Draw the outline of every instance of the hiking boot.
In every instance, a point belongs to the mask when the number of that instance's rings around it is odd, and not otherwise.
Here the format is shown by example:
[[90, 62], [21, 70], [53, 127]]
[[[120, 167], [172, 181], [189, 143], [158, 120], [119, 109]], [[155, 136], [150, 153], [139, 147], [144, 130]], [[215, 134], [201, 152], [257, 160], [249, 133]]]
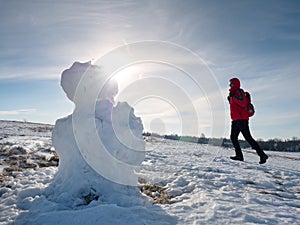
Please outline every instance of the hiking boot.
[[231, 157], [230, 158], [230, 159], [238, 161], [244, 161], [244, 160], [243, 156], [233, 156]]
[[266, 162], [269, 157], [265, 154], [265, 155], [260, 156], [260, 160], [259, 164], [263, 164], [266, 163]]

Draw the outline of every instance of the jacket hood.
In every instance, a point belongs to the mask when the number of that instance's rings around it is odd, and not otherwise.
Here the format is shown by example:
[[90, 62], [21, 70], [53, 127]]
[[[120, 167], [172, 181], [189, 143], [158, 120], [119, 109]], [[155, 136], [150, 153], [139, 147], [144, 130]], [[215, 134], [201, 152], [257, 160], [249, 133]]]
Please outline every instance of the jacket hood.
[[231, 80], [230, 78], [230, 83], [234, 85], [229, 87], [231, 88], [229, 89], [231, 93], [232, 92], [238, 90], [240, 87], [240, 82], [238, 78], [232, 78]]

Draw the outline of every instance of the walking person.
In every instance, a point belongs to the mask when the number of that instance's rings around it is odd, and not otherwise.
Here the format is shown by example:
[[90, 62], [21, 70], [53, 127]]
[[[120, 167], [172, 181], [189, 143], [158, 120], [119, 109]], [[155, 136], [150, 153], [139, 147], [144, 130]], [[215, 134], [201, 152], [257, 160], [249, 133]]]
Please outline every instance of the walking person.
[[238, 137], [240, 133], [242, 133], [246, 141], [250, 144], [253, 149], [255, 149], [260, 158], [259, 164], [263, 164], [267, 162], [268, 157], [260, 147], [258, 143], [254, 140], [250, 132], [249, 125], [249, 115], [246, 109], [246, 107], [249, 102], [245, 95], [244, 91], [240, 87], [240, 82], [238, 78], [231, 78], [230, 81], [230, 86], [228, 99], [230, 106], [230, 113], [232, 121], [231, 128], [231, 133], [230, 137], [234, 147], [236, 155], [230, 158], [233, 160], [244, 161], [243, 154], [239, 144]]

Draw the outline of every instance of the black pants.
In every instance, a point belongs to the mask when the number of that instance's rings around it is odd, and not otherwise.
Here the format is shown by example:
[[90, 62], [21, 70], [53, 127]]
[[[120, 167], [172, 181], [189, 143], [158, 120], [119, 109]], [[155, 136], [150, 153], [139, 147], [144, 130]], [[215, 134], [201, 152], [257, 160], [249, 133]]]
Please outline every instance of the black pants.
[[246, 141], [250, 144], [253, 149], [255, 149], [258, 155], [261, 156], [265, 155], [265, 154], [258, 144], [253, 138], [251, 135], [249, 127], [249, 121], [247, 120], [235, 120], [237, 121], [232, 121], [231, 132], [231, 133], [230, 137], [234, 147], [235, 148], [236, 156], [243, 156], [238, 140], [238, 137], [241, 131]]

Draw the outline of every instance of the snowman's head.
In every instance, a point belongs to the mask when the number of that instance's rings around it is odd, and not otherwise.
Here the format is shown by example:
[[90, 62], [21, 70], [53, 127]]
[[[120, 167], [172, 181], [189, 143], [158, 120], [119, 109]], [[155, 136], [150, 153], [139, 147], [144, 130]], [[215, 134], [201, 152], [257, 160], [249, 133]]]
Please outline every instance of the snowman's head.
[[85, 86], [93, 86], [93, 84], [97, 83], [101, 85], [104, 82], [101, 78], [101, 70], [100, 66], [92, 65], [90, 61], [85, 63], [75, 62], [72, 65], [69, 69], [64, 70], [61, 76], [61, 85], [68, 98], [73, 102], [74, 102], [74, 97], [78, 86], [83, 77], [85, 76]]

